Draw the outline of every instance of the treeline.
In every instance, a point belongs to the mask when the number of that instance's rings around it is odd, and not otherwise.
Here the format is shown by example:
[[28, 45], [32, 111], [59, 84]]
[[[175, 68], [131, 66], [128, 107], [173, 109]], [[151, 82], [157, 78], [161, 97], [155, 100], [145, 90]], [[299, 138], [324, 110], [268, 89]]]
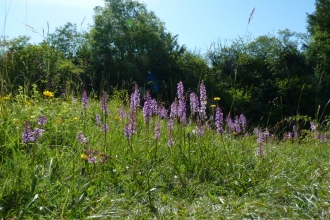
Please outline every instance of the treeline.
[[1, 83], [0, 95], [16, 93], [18, 86], [23, 86], [25, 92], [30, 91], [32, 84], [36, 84], [40, 90], [54, 91], [59, 96], [67, 96], [85, 91], [99, 93], [105, 91], [111, 94], [114, 89], [125, 89], [131, 91], [133, 81], [138, 83], [142, 93], [149, 89], [153, 96], [163, 101], [172, 101], [175, 96], [177, 82], [182, 81], [187, 89], [196, 90], [200, 81], [204, 79], [210, 101], [216, 96], [222, 97], [220, 105], [225, 112], [244, 113], [253, 123], [274, 124], [287, 117], [300, 115], [309, 116], [317, 119], [330, 113], [326, 107], [330, 96], [330, 0], [316, 0], [314, 13], [307, 15], [307, 34], [294, 33], [289, 30], [280, 30], [276, 36], [268, 35], [251, 39], [247, 36], [233, 40], [229, 44], [214, 43], [205, 54], [189, 50], [183, 45], [179, 45], [177, 36], [167, 31], [163, 22], [152, 12], [147, 10], [144, 4], [130, 0], [105, 0], [104, 7], [95, 7], [94, 23], [87, 32], [80, 32], [76, 24], [67, 23], [46, 36], [43, 42], [37, 45], [29, 43], [29, 38], [23, 37], [1, 41], [2, 50], [0, 59]]

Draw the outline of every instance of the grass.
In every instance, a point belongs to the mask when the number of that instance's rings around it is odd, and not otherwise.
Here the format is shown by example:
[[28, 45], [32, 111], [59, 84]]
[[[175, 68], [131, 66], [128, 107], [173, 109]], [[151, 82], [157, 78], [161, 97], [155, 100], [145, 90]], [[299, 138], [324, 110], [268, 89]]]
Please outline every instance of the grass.
[[[316, 134], [308, 131], [299, 131], [305, 136], [298, 139], [281, 140], [275, 135], [263, 144], [264, 155], [257, 155], [258, 145], [256, 134], [245, 135], [229, 133], [217, 134], [212, 123], [202, 136], [195, 132], [198, 123], [183, 125], [176, 121], [172, 133], [175, 145], [168, 147], [168, 119], [160, 120], [160, 140], [154, 139], [154, 132], [157, 116], [153, 116], [149, 125], [145, 125], [141, 107], [137, 111], [137, 132], [129, 141], [125, 138], [124, 129], [128, 122], [126, 117], [120, 118], [118, 109], [123, 108], [125, 112], [130, 112], [126, 92], [116, 92], [109, 100], [109, 114], [106, 118], [101, 110], [98, 98], [89, 94], [89, 107], [84, 110], [79, 99], [74, 103], [71, 99], [46, 97], [35, 90], [30, 97], [19, 93], [14, 97], [1, 97], [0, 108], [0, 214], [2, 219], [105, 219], [109, 218], [130, 219], [182, 219], [186, 218], [205, 219], [278, 219], [282, 218], [295, 219], [330, 219], [329, 186], [329, 142], [315, 140]], [[22, 143], [22, 134], [26, 120], [30, 121], [32, 130], [38, 126], [46, 131], [33, 143]], [[96, 163], [82, 159], [84, 149], [95, 151]], [[105, 133], [95, 122], [95, 114], [101, 114], [102, 123], [109, 124], [109, 131]], [[47, 123], [41, 126], [36, 123], [43, 114], [47, 117]], [[81, 131], [89, 143], [78, 142], [77, 135]], [[109, 156], [105, 162], [100, 162], [102, 155]]]

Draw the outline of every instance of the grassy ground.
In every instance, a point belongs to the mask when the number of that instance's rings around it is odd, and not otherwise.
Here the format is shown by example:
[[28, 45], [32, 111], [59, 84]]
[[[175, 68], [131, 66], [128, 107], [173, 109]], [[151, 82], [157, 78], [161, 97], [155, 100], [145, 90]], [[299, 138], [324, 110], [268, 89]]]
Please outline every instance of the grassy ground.
[[[157, 116], [152, 117], [149, 125], [145, 124], [141, 108], [137, 109], [137, 132], [128, 141], [123, 133], [128, 121], [127, 117], [121, 118], [117, 110], [123, 108], [124, 112], [130, 112], [128, 101], [124, 93], [118, 93], [109, 100], [109, 116], [102, 113], [99, 100], [90, 95], [87, 108], [83, 108], [80, 99], [75, 102], [70, 99], [45, 97], [35, 91], [29, 98], [21, 93], [15, 97], [2, 97], [0, 105], [0, 214], [2, 219], [103, 219], [108, 218], [131, 219], [182, 219], [186, 218], [199, 219], [282, 219], [326, 219], [330, 219], [329, 188], [329, 143], [315, 139], [315, 134], [306, 130], [303, 138], [279, 141], [276, 136], [263, 141], [263, 154], [257, 155], [258, 145], [256, 134], [242, 135], [230, 133], [217, 134], [214, 129], [205, 129], [204, 136], [196, 133], [197, 124], [183, 125], [176, 122], [172, 132], [174, 145], [168, 148], [168, 119], [160, 119], [160, 139], [154, 139]], [[29, 120], [32, 131], [37, 127], [46, 131], [35, 141], [23, 143], [22, 133], [26, 129], [26, 120]], [[101, 122], [109, 125], [109, 131], [105, 132], [95, 122], [95, 114], [101, 114]], [[43, 126], [37, 123], [42, 114], [46, 116], [47, 121]], [[83, 133], [87, 143], [82, 142], [77, 139], [78, 132]]]

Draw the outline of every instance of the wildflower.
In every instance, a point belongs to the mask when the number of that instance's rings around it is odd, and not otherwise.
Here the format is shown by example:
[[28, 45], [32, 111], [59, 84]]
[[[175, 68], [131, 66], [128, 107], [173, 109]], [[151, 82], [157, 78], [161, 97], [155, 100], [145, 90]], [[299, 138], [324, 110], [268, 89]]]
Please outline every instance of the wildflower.
[[30, 104], [34, 101], [30, 100], [30, 101], [25, 100], [24, 103], [25, 107], [26, 106], [32, 105]]
[[90, 150], [84, 149], [84, 152], [81, 156], [81, 157], [83, 160], [87, 160], [90, 163], [96, 164], [97, 163], [101, 164], [107, 161], [109, 156], [105, 154], [95, 150]]
[[159, 119], [156, 123], [155, 130], [155, 134], [154, 138], [157, 140], [159, 140], [160, 136], [160, 122]]
[[171, 118], [168, 123], [168, 132], [169, 130], [168, 137], [168, 146], [170, 147], [174, 145], [173, 137], [172, 134], [174, 122], [174, 120], [175, 119]]
[[246, 118], [242, 113], [239, 118], [239, 122], [243, 130], [243, 133], [246, 133], [247, 127], [247, 122]]
[[158, 108], [157, 111], [158, 116], [161, 118], [167, 118], [168, 117], [168, 113], [163, 104], [161, 103]]
[[103, 124], [103, 130], [104, 132], [108, 132], [109, 130], [109, 128], [107, 124]]
[[174, 122], [173, 118], [171, 118], [168, 123], [168, 127], [169, 131], [172, 131], [173, 129]]
[[174, 141], [172, 135], [172, 133], [169, 133], [168, 143], [167, 146], [170, 147], [174, 145]]
[[119, 110], [118, 108], [118, 112], [120, 119], [120, 120], [124, 120], [125, 115], [123, 107], [122, 106]]
[[30, 122], [27, 120], [25, 123], [24, 130], [22, 134], [23, 143], [27, 143], [32, 142], [35, 140], [33, 136], [33, 134], [30, 126]]
[[226, 120], [228, 126], [229, 132], [229, 133], [233, 133], [231, 132], [235, 131], [236, 127], [234, 122], [232, 120], [230, 116], [230, 113], [228, 113]]
[[222, 113], [220, 108], [218, 107], [216, 108], [215, 119], [216, 133], [223, 133], [223, 127], [222, 129], [223, 119], [223, 113]]
[[185, 123], [186, 121], [186, 104], [185, 99], [183, 94], [184, 92], [184, 90], [182, 82], [180, 81], [177, 85], [178, 102], [177, 115], [179, 118], [181, 123]]
[[286, 138], [290, 140], [291, 138], [292, 140], [292, 134], [293, 133], [289, 132], [286, 134]]
[[156, 113], [157, 108], [157, 104], [156, 101], [151, 99], [150, 93], [151, 92], [147, 91], [144, 104], [143, 111], [143, 115], [145, 119], [145, 123], [148, 124], [149, 124], [150, 120], [150, 117], [155, 113]]
[[135, 112], [138, 106], [139, 106], [140, 100], [140, 95], [137, 84], [135, 82], [134, 88], [134, 92], [131, 94], [130, 105], [131, 110]]
[[257, 156], [263, 156], [264, 154], [264, 148], [263, 150], [264, 145], [265, 137], [264, 133], [260, 132], [259, 131], [257, 142], [258, 143]]
[[88, 156], [85, 154], [81, 154], [81, 159], [88, 161]]
[[222, 98], [219, 97], [214, 97], [214, 101], [218, 101]]
[[241, 131], [240, 124], [238, 116], [236, 116], [235, 119], [235, 124], [234, 122], [235, 130], [234, 132], [237, 134], [239, 134]]
[[115, 120], [120, 121], [122, 120], [119, 114], [115, 116]]
[[61, 117], [60, 119], [59, 117], [55, 119], [55, 123], [59, 125], [63, 123], [62, 122]]
[[217, 105], [213, 104], [209, 106], [212, 108], [215, 108], [216, 106]]
[[100, 114], [96, 114], [96, 123], [98, 127], [101, 127], [101, 118]]
[[190, 96], [190, 102], [191, 114], [193, 115], [199, 111], [199, 109], [198, 111], [199, 103], [197, 95], [195, 93], [191, 93]]
[[39, 128], [35, 128], [33, 132], [33, 135], [35, 138], [36, 141], [38, 137], [44, 135], [42, 134], [46, 131], [44, 130]]
[[131, 126], [130, 122], [129, 124], [128, 122], [125, 126], [124, 130], [124, 134], [127, 140], [131, 139], [131, 138], [133, 134]]
[[43, 92], [43, 95], [50, 98], [54, 97], [54, 93], [46, 90], [46, 91]]
[[83, 109], [89, 108], [88, 107], [88, 97], [86, 91], [84, 91], [82, 97], [82, 105]]
[[74, 119], [73, 117], [71, 121], [75, 121], [79, 119], [76, 117], [74, 117]]
[[199, 134], [200, 136], [204, 136], [204, 126], [200, 121]]
[[88, 140], [87, 139], [83, 134], [81, 131], [80, 131], [77, 136], [78, 141], [82, 143], [83, 144], [88, 144]]
[[45, 125], [43, 124], [47, 123], [48, 120], [47, 119], [45, 115], [43, 114], [38, 120], [38, 125]]
[[312, 133], [314, 133], [316, 130], [316, 126], [314, 122], [310, 122], [310, 128]]
[[101, 109], [105, 114], [106, 115], [110, 114], [109, 113], [108, 106], [108, 98], [106, 92], [103, 92], [103, 95], [101, 101]]
[[8, 95], [1, 97], [0, 101], [1, 99], [1, 101], [5, 101], [10, 100], [11, 96], [11, 94], [8, 94]]
[[30, 126], [30, 122], [27, 120], [25, 123], [25, 127], [23, 132], [22, 135], [23, 143], [27, 143], [34, 142], [38, 139], [39, 136], [42, 136], [45, 131], [45, 130], [39, 128], [35, 128], [33, 132], [32, 131]]
[[175, 101], [171, 104], [171, 108], [170, 117], [173, 118], [178, 116], [178, 103], [176, 98]]
[[31, 119], [34, 119], [35, 116], [31, 115], [33, 116], [30, 116]]
[[206, 118], [206, 109], [207, 99], [205, 86], [203, 81], [202, 79], [200, 86], [200, 106], [199, 115], [201, 120], [207, 119]]

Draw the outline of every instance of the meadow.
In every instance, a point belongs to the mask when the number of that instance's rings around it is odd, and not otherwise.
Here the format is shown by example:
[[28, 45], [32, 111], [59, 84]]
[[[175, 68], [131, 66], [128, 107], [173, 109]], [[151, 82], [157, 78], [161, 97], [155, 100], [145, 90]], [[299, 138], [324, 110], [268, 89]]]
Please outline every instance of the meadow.
[[115, 91], [110, 97], [105, 93], [98, 95], [84, 91], [80, 94], [69, 95], [56, 97], [52, 91], [39, 91], [36, 86], [27, 94], [20, 88], [15, 96], [8, 94], [0, 97], [0, 207], [1, 219], [187, 219], [330, 219], [329, 158], [328, 130], [325, 122], [322, 124], [316, 120], [303, 121], [293, 119], [287, 125], [281, 124], [279, 129], [272, 127], [258, 127], [248, 126], [249, 119], [242, 114], [236, 115], [227, 114], [219, 107], [224, 97], [206, 97], [206, 89], [202, 81], [194, 93], [187, 93], [180, 81], [177, 85], [177, 98], [170, 106], [155, 99], [149, 93], [141, 94], [136, 84], [131, 91]]

